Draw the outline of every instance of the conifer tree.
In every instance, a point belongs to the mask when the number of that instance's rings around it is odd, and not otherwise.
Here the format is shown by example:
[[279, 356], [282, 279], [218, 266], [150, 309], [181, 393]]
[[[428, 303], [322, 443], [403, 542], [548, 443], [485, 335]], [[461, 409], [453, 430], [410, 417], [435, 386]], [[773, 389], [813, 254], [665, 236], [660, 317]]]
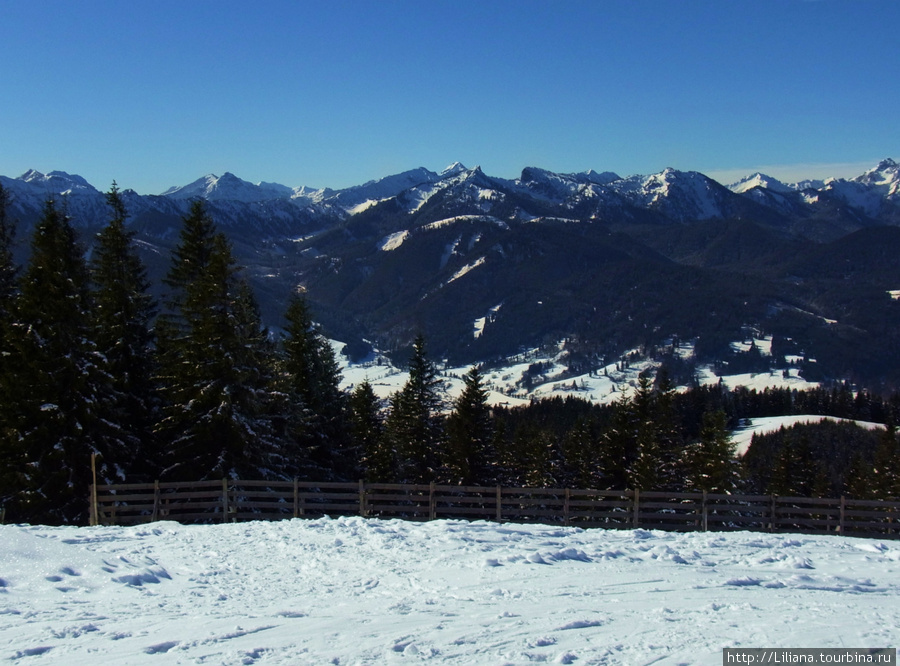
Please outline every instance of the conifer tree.
[[320, 478], [351, 478], [356, 476], [359, 451], [353, 451], [348, 422], [346, 394], [340, 388], [341, 375], [331, 343], [316, 330], [306, 299], [295, 293], [291, 298], [285, 316], [287, 321], [286, 336], [283, 341], [283, 367], [291, 403], [293, 436], [306, 460], [307, 469], [302, 473]]
[[9, 193], [0, 182], [0, 325], [11, 319], [13, 312], [14, 298], [18, 290], [16, 282], [17, 268], [14, 261], [13, 252], [13, 247], [15, 236], [15, 225], [10, 212], [11, 199]]
[[678, 492], [684, 490], [684, 470], [682, 464], [684, 445], [677, 413], [675, 407], [675, 387], [665, 365], [658, 370], [655, 380], [655, 390], [653, 395], [652, 416], [659, 453], [659, 467], [657, 489]]
[[351, 432], [356, 450], [361, 451], [361, 466], [364, 477], [371, 482], [388, 482], [392, 477], [393, 459], [384, 437], [384, 424], [381, 416], [380, 403], [369, 381], [365, 380], [354, 388], [349, 400]]
[[642, 490], [657, 490], [660, 485], [662, 456], [654, 414], [654, 400], [652, 386], [648, 374], [643, 372], [639, 378], [639, 383], [634, 397], [632, 401], [634, 438], [636, 456], [630, 471], [630, 479], [632, 487]]
[[494, 456], [490, 449], [492, 441], [492, 423], [487, 398], [488, 394], [483, 385], [483, 378], [477, 366], [473, 366], [464, 377], [464, 389], [454, 404], [454, 409], [447, 420], [447, 457], [445, 465], [451, 482], [466, 485], [477, 485], [487, 482], [489, 462]]
[[271, 413], [272, 351], [250, 288], [238, 278], [230, 244], [215, 228], [202, 202], [196, 202], [184, 222], [180, 244], [176, 249], [167, 282], [174, 290], [169, 302], [171, 310], [157, 328], [159, 339], [160, 382], [166, 402], [158, 431], [164, 439], [163, 477], [190, 480], [217, 478], [258, 478], [281, 474], [283, 463]]
[[98, 234], [90, 266], [92, 279], [95, 286], [93, 297], [95, 302], [94, 333], [98, 352], [104, 357], [107, 370], [111, 378], [112, 397], [110, 407], [110, 415], [120, 427], [123, 444], [129, 453], [127, 459], [113, 462], [125, 470], [147, 477], [155, 472], [150, 461], [153, 456], [151, 437], [155, 416], [156, 401], [153, 380], [154, 370], [151, 322], [155, 314], [155, 304], [148, 292], [150, 287], [146, 272], [133, 243], [133, 233], [126, 229], [127, 209], [114, 181], [106, 196], [111, 212], [109, 224]]
[[600, 475], [601, 471], [599, 460], [598, 442], [591, 423], [588, 419], [579, 418], [566, 435], [563, 442], [563, 455], [565, 466], [565, 473], [561, 479], [567, 487], [584, 488], [596, 488], [601, 481]]
[[725, 412], [720, 411], [704, 413], [699, 441], [688, 449], [686, 459], [686, 485], [689, 490], [722, 493], [731, 493], [736, 485], [736, 470], [734, 458], [734, 448], [728, 431]]
[[49, 200], [33, 235], [30, 260], [22, 279], [15, 326], [8, 344], [16, 391], [7, 428], [17, 441], [12, 458], [12, 475], [21, 486], [18, 505], [21, 518], [66, 523], [85, 519], [92, 453], [100, 454], [98, 474], [101, 481], [119, 480], [117, 464], [129, 455], [122, 446], [121, 433], [108, 411], [111, 393], [110, 378], [93, 342], [92, 305], [83, 251], [66, 216]]
[[898, 443], [896, 427], [889, 423], [879, 435], [879, 444], [875, 451], [871, 476], [871, 494], [878, 499], [896, 498], [900, 497], [900, 443]]
[[629, 470], [634, 451], [632, 427], [632, 411], [630, 398], [623, 396], [613, 407], [613, 413], [610, 425], [601, 433], [597, 457], [600, 477], [599, 484], [602, 489], [624, 490], [629, 487], [630, 481]]
[[440, 382], [434, 365], [427, 356], [424, 336], [418, 335], [414, 343], [413, 352], [409, 365], [409, 379], [401, 390], [395, 395], [386, 424], [386, 435], [397, 460], [399, 481], [416, 483], [434, 480], [439, 457], [439, 449], [441, 445], [442, 429]]
[[23, 487], [21, 472], [22, 453], [16, 425], [17, 383], [16, 365], [18, 361], [12, 348], [16, 298], [18, 290], [16, 279], [17, 269], [13, 259], [14, 225], [9, 211], [10, 195], [0, 182], [0, 506], [9, 503]]

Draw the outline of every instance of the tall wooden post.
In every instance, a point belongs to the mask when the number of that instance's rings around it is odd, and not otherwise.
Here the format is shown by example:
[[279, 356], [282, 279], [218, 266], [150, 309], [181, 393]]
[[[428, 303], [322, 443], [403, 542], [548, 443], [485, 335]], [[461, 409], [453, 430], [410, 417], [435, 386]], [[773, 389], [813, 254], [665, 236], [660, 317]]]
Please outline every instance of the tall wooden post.
[[636, 528], [639, 526], [640, 522], [639, 502], [640, 494], [640, 490], [637, 488], [635, 488], [634, 493], [634, 497], [633, 501], [634, 505], [633, 518], [633, 527]]
[[436, 517], [436, 509], [435, 486], [435, 482], [431, 481], [429, 489], [429, 512], [430, 520], [434, 520]]
[[152, 523], [159, 520], [160, 506], [160, 493], [159, 480], [154, 480], [154, 493], [153, 506], [151, 518]]
[[366, 517], [368, 513], [367, 509], [366, 494], [365, 484], [363, 479], [359, 479], [359, 510], [360, 516]]
[[496, 485], [496, 513], [495, 518], [497, 522], [502, 522], [502, 489], [500, 485]]
[[91, 456], [92, 483], [91, 488], [91, 506], [89, 523], [91, 526], [95, 526], [99, 524], [98, 495], [97, 492], [96, 454], [96, 453], [92, 453]]
[[708, 500], [707, 496], [708, 494], [706, 490], [703, 490], [702, 501], [702, 531], [708, 531]]
[[227, 478], [222, 478], [222, 488], [223, 516], [222, 523], [228, 522], [229, 504], [228, 489], [228, 485]]

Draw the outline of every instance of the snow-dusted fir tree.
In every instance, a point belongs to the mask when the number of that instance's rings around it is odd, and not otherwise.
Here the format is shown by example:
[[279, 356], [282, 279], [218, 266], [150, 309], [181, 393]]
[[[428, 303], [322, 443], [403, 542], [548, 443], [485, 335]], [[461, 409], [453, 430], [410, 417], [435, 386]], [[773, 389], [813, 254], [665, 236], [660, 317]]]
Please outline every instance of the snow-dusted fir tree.
[[877, 499], [900, 498], [900, 444], [895, 426], [890, 422], [879, 435], [879, 441], [873, 456], [873, 465], [870, 477], [871, 496]]
[[127, 459], [112, 461], [133, 476], [148, 478], [156, 471], [151, 461], [154, 455], [151, 438], [157, 402], [153, 379], [154, 369], [152, 322], [156, 310], [145, 268], [140, 259], [133, 241], [133, 232], [126, 229], [127, 210], [115, 181], [106, 196], [111, 215], [109, 223], [97, 236], [90, 264], [91, 275], [94, 286], [94, 336], [98, 352], [103, 355], [113, 385], [109, 416], [120, 426], [122, 439], [129, 452]]
[[316, 330], [306, 298], [299, 294], [293, 294], [290, 299], [285, 316], [286, 321], [285, 336], [282, 341], [282, 379], [289, 397], [289, 429], [299, 456], [298, 473], [303, 476], [321, 479], [356, 477], [357, 456], [351, 455], [346, 394], [339, 388], [341, 377], [333, 349], [327, 339]]
[[403, 388], [392, 397], [390, 412], [386, 422], [385, 436], [394, 453], [397, 466], [395, 473], [398, 481], [416, 483], [434, 481], [438, 463], [443, 432], [441, 411], [443, 403], [441, 390], [442, 384], [437, 375], [437, 369], [427, 355], [424, 336], [420, 335], [415, 338], [412, 356], [409, 363], [409, 378]]
[[662, 478], [661, 470], [662, 454], [660, 440], [658, 436], [658, 425], [655, 418], [655, 403], [651, 380], [646, 372], [639, 376], [638, 385], [630, 404], [632, 415], [633, 442], [636, 454], [630, 470], [630, 487], [642, 490], [657, 490]]
[[119, 461], [126, 460], [130, 452], [123, 443], [121, 430], [109, 411], [112, 391], [111, 379], [93, 340], [92, 303], [83, 251], [68, 220], [53, 201], [48, 201], [32, 238], [30, 261], [22, 277], [15, 322], [8, 343], [8, 371], [13, 374], [15, 391], [7, 408], [11, 416], [6, 426], [11, 439], [13, 475], [21, 486], [17, 503], [24, 519], [72, 523], [85, 519], [91, 473], [91, 453], [100, 454], [99, 478], [106, 481], [122, 480]]
[[15, 303], [18, 286], [16, 282], [17, 268], [13, 258], [14, 226], [9, 210], [10, 198], [8, 191], [0, 184], [0, 505], [9, 504], [22, 488], [21, 451], [16, 422], [15, 396], [17, 392], [16, 383], [15, 360], [12, 347], [12, 335], [15, 313]]
[[15, 235], [15, 225], [9, 210], [11, 201], [8, 191], [0, 183], [0, 325], [4, 322], [11, 320], [12, 316], [14, 299], [17, 289], [16, 279], [17, 269], [13, 255], [13, 246]]
[[197, 201], [186, 218], [166, 282], [172, 289], [168, 308], [157, 327], [160, 384], [165, 401], [164, 416], [156, 430], [161, 439], [163, 477], [192, 480], [228, 477], [258, 478], [275, 474], [280, 465], [279, 446], [274, 432], [270, 408], [272, 352], [251, 292], [237, 275], [231, 248], [223, 234], [218, 233], [202, 201]]
[[684, 463], [686, 489], [690, 491], [704, 491], [716, 493], [730, 493], [735, 490], [738, 479], [738, 472], [734, 448], [727, 425], [727, 418], [724, 411], [718, 410], [707, 412], [703, 414], [699, 441], [687, 448]]
[[474, 485], [488, 482], [489, 472], [489, 463], [494, 457], [490, 449], [492, 444], [493, 432], [490, 410], [487, 400], [488, 393], [483, 384], [483, 378], [477, 365], [473, 366], [464, 376], [464, 389], [455, 402], [453, 412], [448, 416], [446, 425], [447, 437], [445, 468], [450, 482], [465, 485]]
[[391, 479], [394, 465], [393, 456], [384, 436], [384, 424], [381, 412], [381, 403], [368, 380], [364, 380], [354, 388], [349, 400], [351, 432], [355, 448], [361, 453], [361, 472], [366, 480], [374, 482], [385, 482]]
[[598, 438], [592, 423], [590, 419], [582, 417], [578, 419], [564, 437], [562, 443], [562, 468], [559, 480], [567, 487], [582, 488], [595, 488], [602, 483], [602, 470], [599, 461]]

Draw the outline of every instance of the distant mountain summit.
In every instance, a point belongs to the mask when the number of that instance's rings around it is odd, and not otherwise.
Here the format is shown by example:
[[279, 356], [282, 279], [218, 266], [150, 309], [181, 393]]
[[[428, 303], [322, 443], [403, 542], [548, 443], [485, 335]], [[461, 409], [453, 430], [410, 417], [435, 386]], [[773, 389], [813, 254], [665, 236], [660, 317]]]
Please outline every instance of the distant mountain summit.
[[759, 172], [756, 173], [728, 186], [729, 189], [738, 194], [742, 194], [754, 188], [759, 187], [782, 193], [790, 192], [796, 189], [791, 187], [772, 177]]

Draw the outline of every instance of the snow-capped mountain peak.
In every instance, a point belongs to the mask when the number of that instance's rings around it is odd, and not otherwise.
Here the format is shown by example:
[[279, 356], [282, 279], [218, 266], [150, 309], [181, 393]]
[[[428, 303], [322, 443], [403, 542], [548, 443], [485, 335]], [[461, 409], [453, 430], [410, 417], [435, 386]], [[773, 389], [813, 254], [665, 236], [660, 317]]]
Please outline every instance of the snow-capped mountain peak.
[[65, 194], [70, 194], [75, 191], [83, 191], [96, 192], [96, 189], [82, 177], [78, 175], [74, 175], [63, 171], [52, 171], [45, 174], [30, 168], [28, 171], [18, 178], [18, 180], [44, 188], [54, 193]]
[[732, 184], [728, 185], [728, 189], [738, 194], [742, 194], [754, 188], [759, 187], [782, 193], [791, 192], [792, 188], [780, 181], [772, 177], [757, 171], [752, 175], [744, 178]]
[[608, 171], [599, 173], [590, 168], [589, 170], [576, 174], [572, 174], [572, 177], [578, 179], [583, 178], [591, 183], [599, 185], [606, 185], [622, 179], [617, 173]]
[[880, 190], [882, 194], [892, 198], [897, 195], [900, 190], [900, 165], [892, 159], [888, 158], [883, 160], [877, 165], [851, 181], [857, 183]]
[[225, 200], [249, 203], [289, 197], [292, 191], [285, 186], [257, 185], [239, 178], [230, 172], [226, 172], [221, 176], [207, 175], [185, 186], [171, 188], [162, 195], [178, 200], [202, 198], [212, 201], [221, 201]]
[[456, 161], [442, 170], [439, 174], [440, 178], [445, 178], [452, 177], [468, 170], [462, 163]]

